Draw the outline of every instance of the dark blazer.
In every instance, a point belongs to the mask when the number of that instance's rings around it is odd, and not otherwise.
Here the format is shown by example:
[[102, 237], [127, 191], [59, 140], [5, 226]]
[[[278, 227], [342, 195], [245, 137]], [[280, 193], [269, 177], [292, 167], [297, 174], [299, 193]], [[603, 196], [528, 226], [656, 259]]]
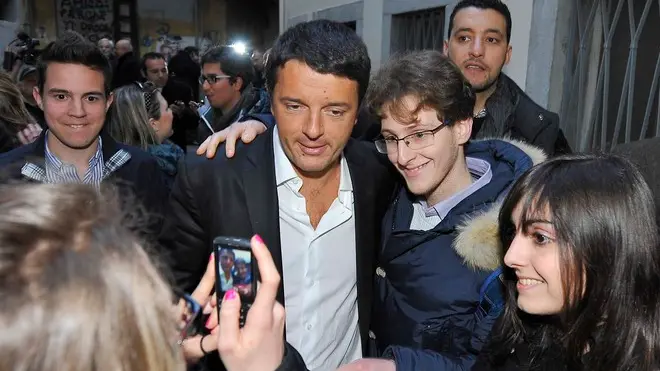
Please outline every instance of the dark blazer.
[[[213, 237], [224, 235], [248, 238], [257, 233], [261, 236], [270, 250], [278, 270], [282, 275], [282, 248], [280, 244], [279, 214], [273, 150], [273, 128], [265, 134], [257, 137], [252, 144], [240, 147], [233, 159], [228, 159], [222, 155], [210, 160], [199, 156], [189, 156], [182, 162], [171, 193], [168, 213], [160, 240], [162, 249], [170, 262], [174, 279], [179, 288], [191, 293], [204, 273], [212, 248]], [[365, 143], [350, 140], [343, 151], [348, 164], [354, 190], [354, 207], [357, 259], [357, 286], [359, 326], [363, 344], [363, 352], [367, 355], [368, 332], [370, 323], [376, 252], [380, 242], [380, 223], [392, 196], [395, 178], [390, 169], [388, 160]], [[284, 305], [284, 286], [280, 286], [277, 298]]]
[[[149, 219], [148, 224], [140, 227], [145, 227], [149, 241], [153, 243], [162, 224], [163, 209], [168, 196], [168, 190], [163, 173], [154, 157], [138, 148], [125, 145], [118, 143], [102, 131], [102, 149], [104, 161], [108, 161], [114, 154], [121, 150], [128, 152], [130, 159], [116, 170], [109, 175], [103, 182], [113, 182], [119, 187], [120, 196], [134, 207], [139, 206], [143, 207]], [[32, 163], [43, 168], [45, 161], [45, 146], [46, 130], [36, 141], [0, 155], [0, 179], [7, 181], [33, 180], [24, 176], [21, 171], [23, 166], [28, 162]], [[135, 200], [139, 201], [140, 205], [135, 205]]]

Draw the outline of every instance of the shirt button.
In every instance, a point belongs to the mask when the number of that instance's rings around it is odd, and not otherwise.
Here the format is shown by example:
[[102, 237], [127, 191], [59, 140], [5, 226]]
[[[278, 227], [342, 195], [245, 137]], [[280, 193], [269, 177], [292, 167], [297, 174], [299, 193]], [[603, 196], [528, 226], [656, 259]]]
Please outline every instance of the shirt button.
[[307, 324], [306, 328], [307, 330], [311, 330], [312, 329], [312, 325], [311, 324]]

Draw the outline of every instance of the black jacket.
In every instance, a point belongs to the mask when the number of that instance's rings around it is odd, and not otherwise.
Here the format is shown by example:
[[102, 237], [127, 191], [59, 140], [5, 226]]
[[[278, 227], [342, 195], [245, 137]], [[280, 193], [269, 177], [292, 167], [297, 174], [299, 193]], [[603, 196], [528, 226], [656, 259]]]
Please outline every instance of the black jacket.
[[[234, 158], [228, 160], [224, 155], [209, 159], [198, 156], [188, 156], [182, 162], [172, 189], [168, 211], [160, 242], [162, 250], [170, 262], [174, 280], [179, 288], [189, 292], [195, 288], [205, 271], [212, 248], [213, 237], [225, 235], [248, 238], [257, 233], [262, 237], [270, 250], [276, 266], [282, 275], [282, 248], [280, 244], [279, 212], [273, 149], [273, 132], [272, 128], [265, 134], [257, 137], [250, 145], [240, 146]], [[369, 331], [373, 293], [373, 273], [375, 269], [376, 252], [380, 242], [379, 226], [393, 192], [394, 180], [386, 158], [378, 155], [372, 147], [351, 139], [344, 150], [354, 189], [357, 283], [359, 324], [364, 354], [368, 354]], [[284, 304], [284, 288], [280, 286], [277, 297], [278, 301]]]
[[[552, 346], [542, 352], [534, 350], [528, 341], [522, 342], [510, 348], [505, 349], [501, 348], [499, 341], [503, 334], [503, 322], [501, 317], [494, 326], [489, 343], [483, 348], [471, 370], [478, 371], [568, 371], [566, 360], [560, 346]], [[527, 336], [533, 337], [534, 331], [533, 325], [529, 323], [523, 323]]]
[[190, 101], [197, 101], [197, 98], [193, 92], [193, 90], [186, 81], [174, 76], [170, 76], [167, 83], [160, 92], [169, 105], [175, 104], [178, 101], [183, 102], [185, 107], [180, 115], [175, 115], [173, 119], [173, 134], [169, 139], [185, 151], [188, 144], [187, 139], [187, 132], [196, 130], [199, 120], [198, 115], [190, 109], [188, 105]]
[[[472, 135], [474, 139], [510, 137], [524, 141], [542, 149], [549, 156], [571, 153], [570, 147], [559, 125], [559, 116], [542, 108], [537, 104], [511, 79], [501, 72], [494, 94], [486, 101], [486, 116], [480, 126], [474, 125]], [[475, 119], [475, 123], [480, 121]]]
[[[163, 173], [154, 157], [138, 148], [124, 145], [116, 142], [110, 136], [102, 133], [102, 149], [104, 162], [109, 160], [115, 153], [122, 150], [128, 152], [130, 158], [127, 162], [111, 173], [103, 182], [113, 182], [119, 187], [120, 194], [126, 202], [131, 202], [131, 207], [137, 207], [133, 204], [136, 199], [144, 210], [135, 211], [145, 211], [149, 219], [147, 224], [139, 230], [145, 230], [149, 242], [155, 242], [155, 237], [162, 224], [163, 207], [168, 196], [168, 192]], [[36, 141], [0, 155], [0, 168], [1, 178], [4, 182], [17, 181], [37, 181], [26, 176], [22, 170], [27, 163], [31, 163], [43, 169], [45, 161], [45, 146], [46, 130]]]
[[113, 74], [112, 88], [113, 90], [119, 87], [138, 81], [143, 81], [144, 79], [141, 73], [141, 66], [139, 58], [132, 52], [128, 52], [117, 59], [116, 65]]

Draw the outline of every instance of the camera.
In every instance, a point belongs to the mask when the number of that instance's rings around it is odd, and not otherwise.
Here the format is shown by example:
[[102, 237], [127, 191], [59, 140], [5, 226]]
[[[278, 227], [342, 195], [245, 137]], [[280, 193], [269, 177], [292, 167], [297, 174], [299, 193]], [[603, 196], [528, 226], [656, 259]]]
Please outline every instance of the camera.
[[31, 38], [27, 33], [22, 32], [17, 35], [17, 42], [16, 46], [20, 48], [21, 50], [17, 55], [18, 58], [23, 60], [24, 64], [32, 65], [36, 64], [36, 59], [38, 55], [36, 48], [40, 43], [39, 39]]
[[38, 39], [31, 38], [26, 32], [19, 32], [17, 37], [9, 46], [16, 50], [15, 52], [9, 51], [5, 51], [3, 68], [9, 72], [12, 68], [16, 59], [21, 59], [25, 65], [35, 65], [39, 52], [35, 49], [40, 43]]

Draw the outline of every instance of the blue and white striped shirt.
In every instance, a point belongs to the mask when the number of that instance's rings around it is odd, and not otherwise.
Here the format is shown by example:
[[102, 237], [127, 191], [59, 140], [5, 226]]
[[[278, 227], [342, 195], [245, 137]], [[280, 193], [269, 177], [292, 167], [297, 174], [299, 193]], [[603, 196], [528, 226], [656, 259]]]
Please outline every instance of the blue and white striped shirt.
[[99, 136], [96, 153], [89, 160], [89, 167], [81, 180], [75, 166], [71, 164], [64, 163], [54, 154], [50, 151], [48, 144], [48, 140], [45, 141], [45, 159], [46, 183], [56, 184], [67, 183], [78, 183], [99, 185], [103, 179], [103, 172], [104, 164], [102, 150], [102, 140]]
[[96, 153], [89, 161], [89, 167], [86, 173], [81, 180], [74, 165], [64, 164], [52, 153], [48, 147], [47, 142], [45, 144], [45, 166], [42, 167], [37, 164], [30, 162], [25, 163], [21, 170], [22, 175], [33, 180], [44, 183], [82, 183], [96, 185], [100, 185], [102, 181], [129, 161], [131, 157], [130, 153], [122, 149], [113, 154], [108, 160], [104, 160], [102, 149], [102, 140], [100, 136]]

